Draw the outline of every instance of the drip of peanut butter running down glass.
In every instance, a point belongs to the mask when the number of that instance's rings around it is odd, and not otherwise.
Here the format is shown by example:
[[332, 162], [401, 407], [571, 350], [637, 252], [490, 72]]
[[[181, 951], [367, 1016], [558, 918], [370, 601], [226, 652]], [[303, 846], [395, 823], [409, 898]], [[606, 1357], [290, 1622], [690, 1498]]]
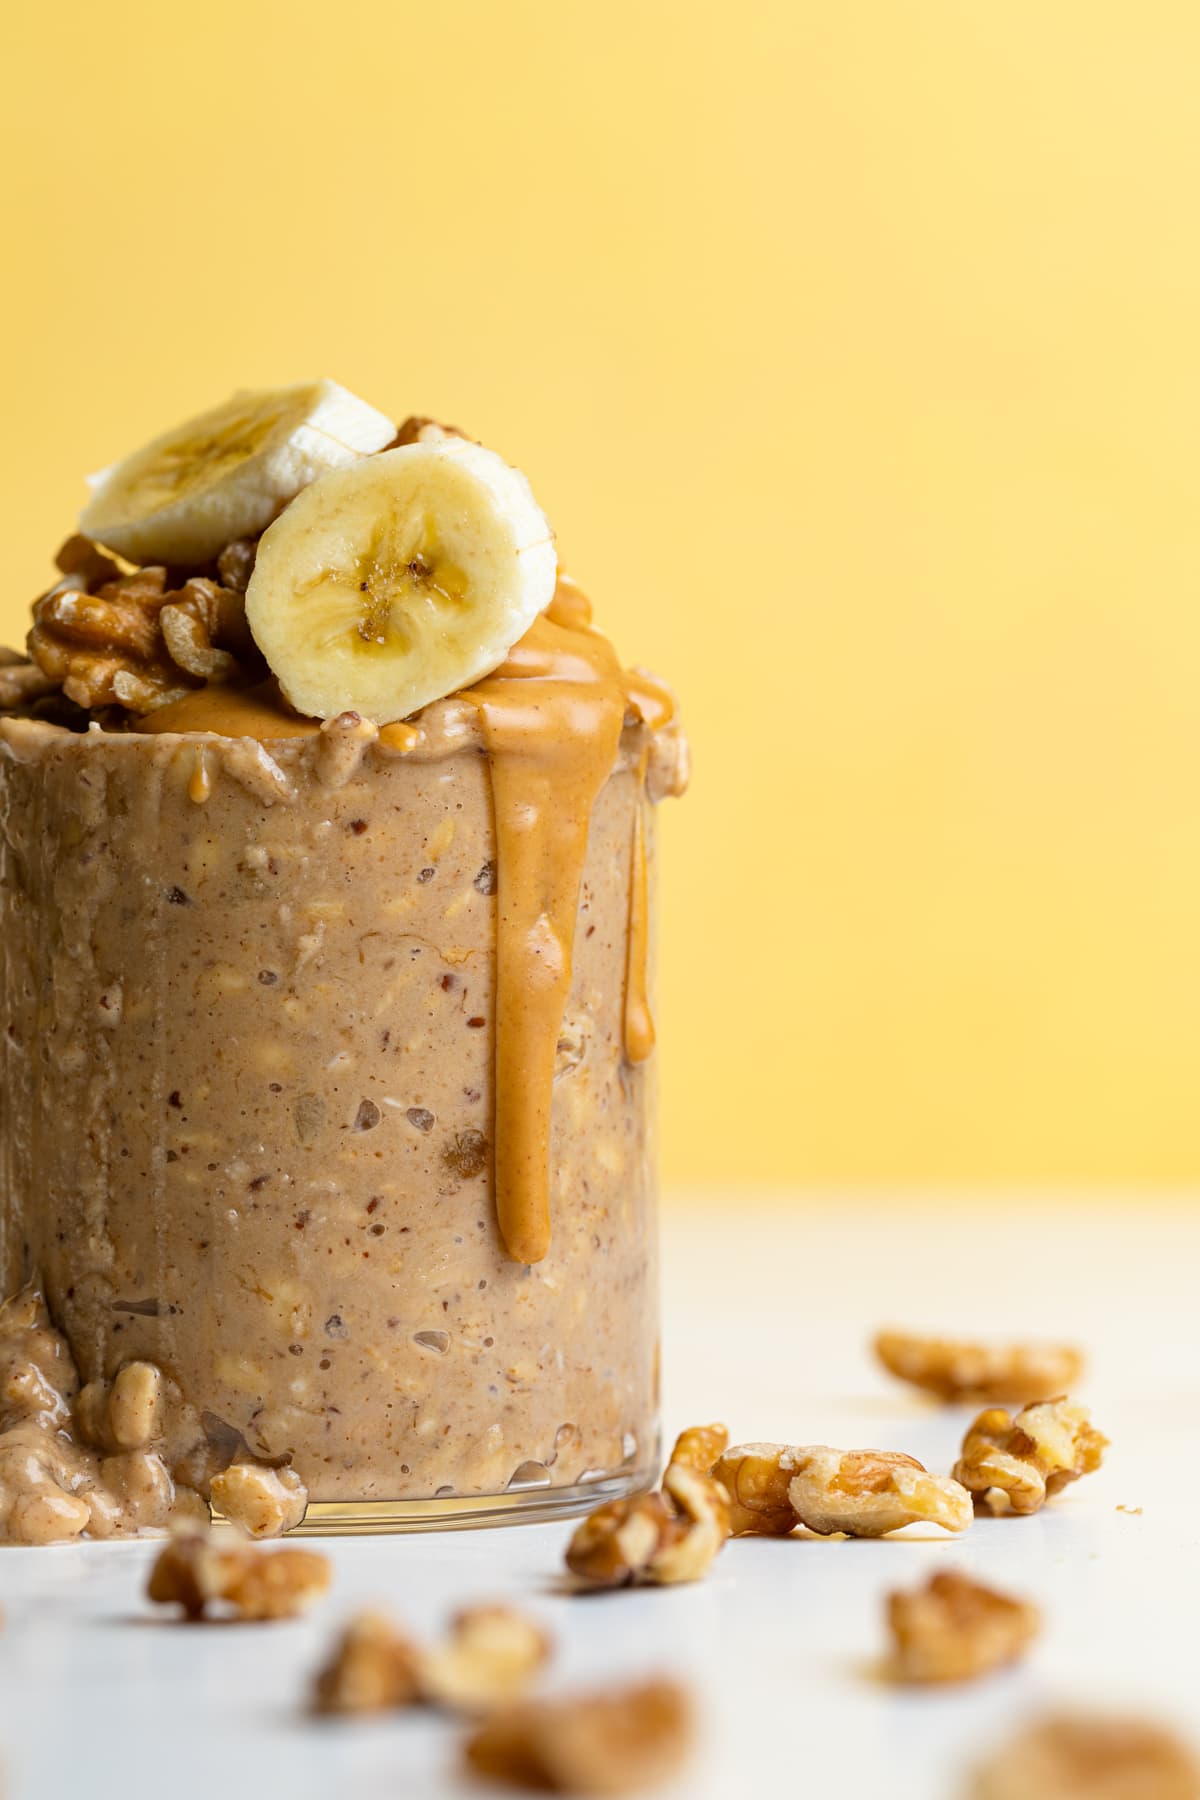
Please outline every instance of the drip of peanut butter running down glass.
[[530, 1264], [545, 1257], [550, 1244], [549, 1169], [551, 1113], [556, 1050], [570, 984], [574, 929], [592, 806], [615, 761], [627, 705], [622, 672], [609, 641], [584, 626], [573, 589], [561, 594], [494, 673], [466, 692], [480, 714], [494, 794], [498, 888], [495, 1068], [495, 1199], [501, 1236], [513, 1259]]

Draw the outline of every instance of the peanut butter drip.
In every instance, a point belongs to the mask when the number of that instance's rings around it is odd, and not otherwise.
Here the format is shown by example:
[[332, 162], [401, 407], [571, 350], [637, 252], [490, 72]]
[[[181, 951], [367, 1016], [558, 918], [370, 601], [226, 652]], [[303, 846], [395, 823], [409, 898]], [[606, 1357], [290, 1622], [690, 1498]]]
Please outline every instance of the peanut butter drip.
[[622, 672], [609, 642], [583, 623], [576, 589], [561, 589], [559, 595], [495, 673], [466, 692], [479, 711], [490, 766], [495, 812], [498, 889], [495, 1067], [495, 1191], [499, 1230], [510, 1254], [523, 1264], [545, 1257], [551, 1237], [549, 1194], [551, 1110], [556, 1053], [570, 981], [575, 920], [592, 807], [615, 762], [627, 705]]

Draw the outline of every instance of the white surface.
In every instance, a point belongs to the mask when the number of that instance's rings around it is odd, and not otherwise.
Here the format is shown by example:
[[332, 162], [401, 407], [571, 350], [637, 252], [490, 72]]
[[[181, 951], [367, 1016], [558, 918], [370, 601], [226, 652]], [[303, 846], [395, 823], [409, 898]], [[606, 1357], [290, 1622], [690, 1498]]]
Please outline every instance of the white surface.
[[[457, 1781], [457, 1727], [416, 1711], [373, 1723], [313, 1722], [302, 1711], [308, 1681], [341, 1619], [365, 1602], [388, 1605], [418, 1633], [433, 1633], [457, 1603], [509, 1595], [544, 1619], [559, 1644], [554, 1686], [669, 1669], [694, 1686], [705, 1725], [690, 1773], [666, 1793], [711, 1800], [808, 1791], [854, 1800], [954, 1800], [979, 1752], [1037, 1706], [1059, 1699], [1148, 1710], [1200, 1736], [1200, 1436], [1200, 1323], [1195, 1300], [1200, 1214], [1192, 1207], [970, 1203], [920, 1213], [899, 1199], [885, 1210], [825, 1203], [786, 1213], [743, 1201], [668, 1214], [665, 1355], [668, 1427], [724, 1416], [736, 1436], [900, 1448], [948, 1471], [967, 1414], [933, 1408], [873, 1367], [866, 1345], [878, 1323], [1080, 1337], [1094, 1355], [1083, 1395], [1114, 1444], [1105, 1467], [1031, 1520], [977, 1521], [960, 1541], [919, 1530], [881, 1542], [739, 1540], [727, 1546], [708, 1581], [691, 1588], [571, 1598], [560, 1589], [561, 1554], [571, 1525], [315, 1544], [335, 1558], [332, 1595], [302, 1623], [192, 1628], [156, 1617], [141, 1595], [154, 1546], [140, 1543], [0, 1552], [0, 1589], [8, 1622], [0, 1638], [0, 1744], [9, 1800], [73, 1800], [78, 1792], [127, 1800], [212, 1800], [213, 1795], [370, 1800], [494, 1792]], [[953, 1692], [901, 1694], [878, 1679], [883, 1594], [954, 1564], [1041, 1602], [1046, 1633], [1024, 1667]]]

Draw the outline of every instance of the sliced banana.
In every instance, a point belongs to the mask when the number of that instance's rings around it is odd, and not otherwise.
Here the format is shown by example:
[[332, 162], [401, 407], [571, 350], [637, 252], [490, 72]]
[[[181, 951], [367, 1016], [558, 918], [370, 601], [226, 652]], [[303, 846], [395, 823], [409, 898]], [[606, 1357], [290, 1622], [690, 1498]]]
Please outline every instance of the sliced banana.
[[552, 532], [523, 474], [480, 445], [455, 436], [408, 444], [322, 476], [305, 489], [264, 533], [245, 598], [251, 632], [290, 702], [303, 715], [325, 719], [352, 710], [382, 725], [407, 717], [426, 704], [468, 685], [496, 667], [549, 603], [555, 588], [556, 556]]
[[207, 561], [231, 541], [259, 533], [296, 494], [318, 476], [381, 449], [395, 437], [395, 424], [372, 406], [328, 380], [277, 389], [237, 393], [230, 401], [175, 428], [90, 480], [92, 499], [80, 517], [80, 529], [88, 536], [134, 562], [189, 566]]

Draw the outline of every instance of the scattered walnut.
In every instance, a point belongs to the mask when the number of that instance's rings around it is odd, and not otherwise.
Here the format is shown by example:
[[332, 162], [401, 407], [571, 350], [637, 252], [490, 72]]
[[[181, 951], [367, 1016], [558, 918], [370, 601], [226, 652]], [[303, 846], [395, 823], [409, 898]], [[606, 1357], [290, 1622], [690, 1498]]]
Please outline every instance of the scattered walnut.
[[418, 1654], [415, 1646], [382, 1614], [366, 1611], [349, 1622], [328, 1664], [316, 1676], [313, 1704], [316, 1711], [327, 1713], [354, 1713], [392, 1709], [411, 1704], [418, 1696], [417, 1676]]
[[1036, 1722], [998, 1752], [976, 1775], [972, 1800], [1197, 1800], [1200, 1795], [1200, 1762], [1175, 1735], [1155, 1723], [1134, 1718], [1103, 1716], [1053, 1715]]
[[584, 1520], [573, 1535], [566, 1554], [567, 1568], [594, 1587], [614, 1587], [636, 1582], [669, 1585], [697, 1580], [705, 1573], [730, 1533], [730, 1504], [725, 1487], [707, 1471], [727, 1443], [728, 1433], [722, 1424], [687, 1429], [677, 1441], [663, 1478], [663, 1493], [642, 1494], [604, 1504]]
[[675, 1511], [677, 1523], [660, 1544], [647, 1569], [647, 1578], [661, 1586], [693, 1581], [702, 1578], [731, 1533], [731, 1507], [727, 1489], [708, 1472], [728, 1443], [728, 1432], [722, 1424], [690, 1428], [679, 1436], [663, 1478], [663, 1494]]
[[1035, 1606], [977, 1583], [958, 1571], [937, 1572], [922, 1589], [890, 1593], [886, 1612], [894, 1643], [893, 1669], [897, 1679], [906, 1683], [933, 1683], [963, 1680], [989, 1672], [1022, 1656], [1040, 1627], [1040, 1616]]
[[594, 1587], [614, 1587], [628, 1584], [645, 1576], [654, 1556], [670, 1534], [674, 1521], [660, 1493], [647, 1493], [605, 1503], [583, 1520], [574, 1532], [566, 1552], [567, 1569]]
[[800, 1522], [820, 1536], [838, 1533], [859, 1537], [879, 1537], [914, 1522], [930, 1522], [957, 1533], [972, 1521], [971, 1497], [957, 1481], [929, 1474], [917, 1460], [897, 1452], [867, 1450], [843, 1452], [826, 1446], [805, 1446], [792, 1451], [793, 1471], [788, 1487], [788, 1499]]
[[146, 1593], [153, 1602], [180, 1605], [189, 1619], [200, 1619], [213, 1604], [223, 1603], [244, 1620], [263, 1620], [293, 1617], [305, 1611], [329, 1586], [331, 1571], [327, 1558], [315, 1552], [289, 1548], [267, 1553], [245, 1545], [223, 1546], [204, 1533], [190, 1533], [173, 1538], [162, 1550], [151, 1571]]
[[795, 1528], [797, 1519], [788, 1497], [788, 1488], [793, 1471], [792, 1452], [787, 1445], [752, 1443], [729, 1448], [715, 1464], [712, 1473], [730, 1495], [732, 1535], [785, 1535]]
[[518, 1706], [495, 1715], [476, 1731], [466, 1745], [466, 1762], [475, 1774], [508, 1784], [567, 1794], [618, 1794], [657, 1784], [675, 1774], [687, 1758], [693, 1734], [692, 1710], [687, 1695], [675, 1682], [659, 1679], [626, 1688]]
[[1091, 1424], [1087, 1410], [1062, 1398], [1028, 1405], [1013, 1417], [1001, 1407], [982, 1411], [967, 1431], [953, 1477], [976, 1496], [976, 1504], [988, 1506], [994, 1513], [1032, 1514], [1066, 1485], [1099, 1467], [1108, 1442]]
[[973, 1341], [926, 1336], [887, 1329], [877, 1334], [873, 1344], [877, 1357], [891, 1373], [948, 1401], [1011, 1401], [1025, 1403], [1058, 1395], [1076, 1384], [1083, 1371], [1084, 1357], [1076, 1347], [1066, 1344], [1009, 1343], [989, 1345]]
[[91, 539], [81, 534], [74, 534], [64, 541], [54, 559], [55, 565], [64, 576], [74, 577], [80, 586], [90, 590], [108, 582], [120, 579], [122, 572], [120, 565], [108, 552], [104, 551]]
[[255, 1538], [278, 1536], [301, 1523], [307, 1506], [307, 1489], [295, 1471], [286, 1467], [277, 1469], [250, 1462], [235, 1462], [211, 1479], [212, 1504], [225, 1518], [240, 1526]]
[[465, 1713], [482, 1714], [520, 1699], [551, 1654], [551, 1642], [539, 1625], [509, 1606], [479, 1606], [461, 1611], [452, 1622], [449, 1640], [419, 1656], [418, 1680], [421, 1694], [427, 1702]]

